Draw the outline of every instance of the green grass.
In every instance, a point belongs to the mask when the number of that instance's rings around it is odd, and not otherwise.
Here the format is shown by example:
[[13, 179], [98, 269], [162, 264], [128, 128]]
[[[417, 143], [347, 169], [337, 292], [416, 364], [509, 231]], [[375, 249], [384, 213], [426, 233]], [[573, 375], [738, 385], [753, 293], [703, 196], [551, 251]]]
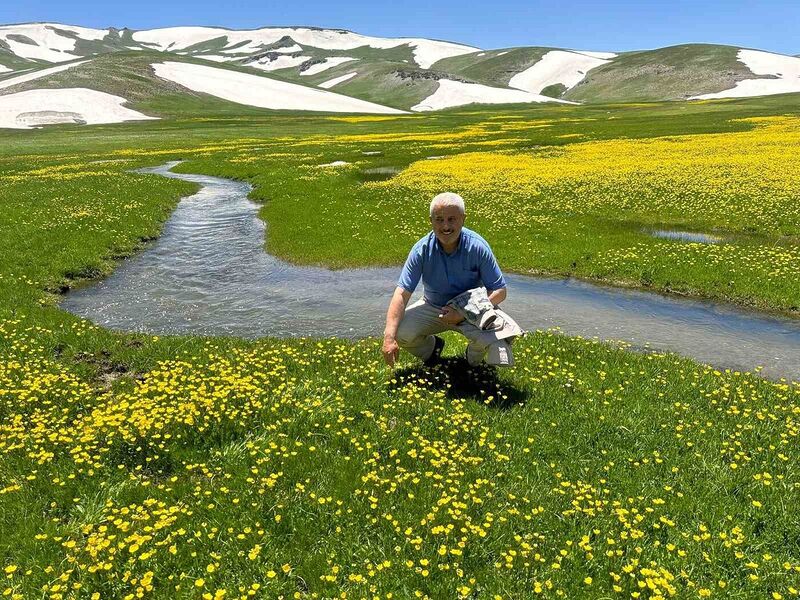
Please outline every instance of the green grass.
[[504, 50], [493, 50], [446, 58], [435, 63], [432, 68], [468, 78], [486, 85], [501, 87], [506, 87], [513, 76], [532, 66], [537, 62], [548, 52], [555, 48], [531, 47], [523, 47]]
[[[793, 113], [791, 97], [710, 104], [482, 109], [354, 123], [317, 115], [236, 114], [224, 107], [165, 121], [0, 133], [0, 565], [4, 593], [21, 598], [215, 597], [337, 597], [522, 598], [542, 594], [564, 598], [653, 596], [656, 589], [682, 597], [787, 597], [800, 586], [797, 419], [800, 388], [747, 374], [722, 372], [673, 356], [636, 353], [615, 345], [539, 332], [515, 343], [517, 367], [500, 373], [467, 369], [458, 358], [464, 342], [449, 336], [444, 366], [427, 371], [405, 357], [395, 372], [381, 363], [378, 340], [247, 340], [115, 334], [57, 309], [55, 292], [84, 278], [101, 276], [154, 237], [178, 199], [195, 188], [183, 182], [127, 172], [139, 166], [183, 159], [181, 170], [249, 179], [268, 225], [268, 248], [291, 260], [332, 265], [400, 263], [411, 241], [425, 233], [425, 195], [398, 198], [361, 184], [361, 169], [384, 165], [406, 166], [426, 156], [487, 148], [477, 142], [523, 137], [507, 148], [537, 152], [574, 143], [573, 132], [594, 140], [748, 130], [736, 117]], [[506, 268], [551, 271], [572, 252], [580, 254], [626, 245], [635, 238], [630, 214], [615, 219], [586, 215], [546, 234], [479, 222]], [[501, 132], [497, 116], [552, 122], [550, 127]], [[322, 174], [314, 165], [345, 159], [355, 166]], [[607, 276], [639, 283], [624, 268]]]
[[555, 98], [560, 98], [568, 88], [563, 84], [558, 83], [547, 86], [541, 90], [541, 95], [547, 96]]
[[[36, 61], [32, 61], [18, 57], [2, 45], [6, 42], [0, 41], [0, 64], [9, 68], [15, 71], [19, 70], [28, 69], [41, 66]], [[0, 82], [4, 77], [13, 76], [13, 73], [4, 73], [0, 75]]]

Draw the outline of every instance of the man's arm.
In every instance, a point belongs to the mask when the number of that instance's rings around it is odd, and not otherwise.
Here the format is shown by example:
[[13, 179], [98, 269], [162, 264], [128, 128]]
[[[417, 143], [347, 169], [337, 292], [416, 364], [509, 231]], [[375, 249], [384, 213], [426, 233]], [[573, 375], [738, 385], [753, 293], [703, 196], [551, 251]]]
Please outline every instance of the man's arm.
[[397, 359], [399, 352], [399, 345], [397, 344], [396, 337], [399, 326], [404, 314], [405, 308], [412, 294], [402, 287], [398, 286], [393, 295], [387, 312], [382, 351], [385, 361], [391, 367]]
[[496, 306], [506, 299], [507, 295], [507, 287], [503, 287], [498, 289], [494, 290], [488, 294], [488, 298], [491, 303]]
[[506, 299], [507, 293], [505, 279], [494, 255], [490, 248], [486, 246], [482, 255], [482, 259], [479, 265], [480, 278], [487, 290], [489, 299], [495, 307]]

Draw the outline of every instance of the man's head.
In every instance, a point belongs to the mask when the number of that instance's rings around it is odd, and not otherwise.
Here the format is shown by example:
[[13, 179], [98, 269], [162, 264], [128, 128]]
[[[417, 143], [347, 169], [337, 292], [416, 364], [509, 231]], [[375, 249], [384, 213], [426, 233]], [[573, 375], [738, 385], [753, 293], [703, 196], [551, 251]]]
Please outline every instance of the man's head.
[[463, 198], [456, 193], [445, 192], [434, 197], [430, 205], [430, 216], [432, 228], [439, 242], [446, 248], [452, 247], [458, 240], [465, 221], [465, 207]]

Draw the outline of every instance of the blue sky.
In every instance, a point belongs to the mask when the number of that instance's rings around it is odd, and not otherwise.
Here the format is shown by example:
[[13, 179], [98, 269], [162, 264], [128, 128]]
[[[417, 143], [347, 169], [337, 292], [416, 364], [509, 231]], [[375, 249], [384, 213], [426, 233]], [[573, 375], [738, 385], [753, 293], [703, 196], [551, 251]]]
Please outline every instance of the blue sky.
[[407, 0], [388, 2], [372, 0], [283, 0], [279, 2], [259, 0], [143, 0], [125, 1], [103, 0], [3, 0], [0, 4], [0, 23], [51, 21], [101, 28], [111, 26], [141, 29], [179, 25], [214, 25], [232, 28], [248, 28], [279, 25], [306, 25], [343, 28], [376, 36], [416, 36], [450, 40], [487, 48], [524, 45], [567, 47], [591, 50], [628, 50], [658, 47], [687, 42], [709, 42], [751, 47], [790, 54], [800, 54], [800, 0], [749, 2], [734, 0], [613, 1], [603, 2], [564, 0], [483, 0]]

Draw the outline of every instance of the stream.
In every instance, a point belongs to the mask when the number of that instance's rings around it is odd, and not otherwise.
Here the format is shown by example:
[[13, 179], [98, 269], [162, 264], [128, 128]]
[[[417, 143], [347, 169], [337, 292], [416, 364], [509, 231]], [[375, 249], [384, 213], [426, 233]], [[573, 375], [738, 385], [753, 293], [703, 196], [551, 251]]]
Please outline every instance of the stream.
[[[382, 334], [387, 306], [401, 268], [372, 268], [332, 271], [324, 268], [293, 266], [264, 251], [265, 225], [258, 217], [260, 206], [246, 198], [252, 187], [247, 183], [201, 175], [176, 174], [169, 171], [177, 162], [139, 171], [199, 183], [202, 187], [198, 193], [182, 199], [153, 246], [122, 262], [108, 278], [68, 291], [60, 307], [112, 330], [158, 334], [227, 335], [245, 337], [359, 337]], [[528, 330], [556, 328], [569, 335], [630, 342], [636, 347], [675, 352], [721, 368], [751, 370], [760, 365], [766, 377], [800, 380], [800, 320], [764, 315], [713, 302], [668, 297], [642, 291], [605, 287], [570, 279], [550, 279], [507, 274], [508, 296], [502, 307]]]

